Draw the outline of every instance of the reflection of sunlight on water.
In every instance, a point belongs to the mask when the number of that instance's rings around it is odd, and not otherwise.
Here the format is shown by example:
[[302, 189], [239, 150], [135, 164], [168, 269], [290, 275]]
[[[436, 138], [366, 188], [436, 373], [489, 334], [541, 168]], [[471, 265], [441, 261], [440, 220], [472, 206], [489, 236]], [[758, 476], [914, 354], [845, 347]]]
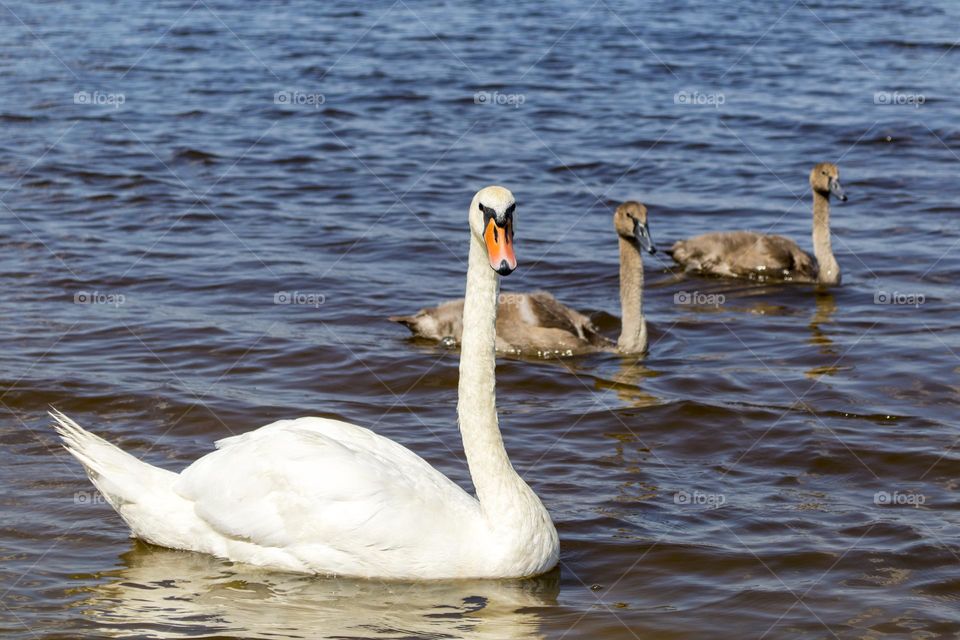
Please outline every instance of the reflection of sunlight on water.
[[559, 590], [559, 571], [535, 579], [516, 581], [466, 581], [427, 583], [402, 583], [324, 578], [271, 572], [226, 562], [200, 554], [167, 550], [135, 542], [135, 548], [121, 557], [126, 567], [101, 574], [109, 582], [90, 588], [90, 596], [78, 604], [104, 635], [114, 637], [135, 634], [153, 638], [179, 638], [237, 633], [246, 638], [438, 638], [541, 639], [539, 614], [527, 609], [554, 604]]

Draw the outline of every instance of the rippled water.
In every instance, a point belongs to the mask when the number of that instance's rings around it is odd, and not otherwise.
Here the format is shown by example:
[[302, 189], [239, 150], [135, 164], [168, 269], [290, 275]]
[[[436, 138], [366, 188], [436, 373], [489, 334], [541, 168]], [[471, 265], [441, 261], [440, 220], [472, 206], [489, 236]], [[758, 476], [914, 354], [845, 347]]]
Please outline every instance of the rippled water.
[[[0, 270], [3, 280], [0, 566], [0, 633], [7, 637], [345, 637], [442, 638], [941, 637], [960, 633], [957, 454], [960, 242], [955, 187], [959, 165], [957, 3], [880, 1], [487, 3], [130, 2], [30, 3], [1, 2], [0, 77]], [[851, 200], [834, 208], [834, 244], [845, 278], [840, 288], [732, 283], [676, 275], [663, 260], [646, 259], [652, 351], [644, 361], [604, 354], [561, 361], [501, 360], [498, 395], [505, 440], [515, 465], [543, 498], [561, 531], [561, 567], [545, 577], [523, 582], [408, 585], [285, 576], [139, 544], [53, 439], [45, 412], [49, 403], [151, 463], [177, 470], [210, 449], [213, 441], [287, 416], [330, 415], [363, 424], [410, 447], [469, 487], [455, 420], [457, 353], [410, 338], [384, 318], [463, 295], [466, 245], [465, 208], [478, 187], [501, 182], [518, 195], [518, 272], [503, 282], [505, 291], [544, 288], [593, 316], [610, 335], [618, 333], [617, 260], [610, 213], [620, 200], [638, 198], [650, 206], [652, 234], [661, 246], [707, 229], [770, 229], [810, 246], [808, 168], [821, 159], [838, 162]], [[679, 304], [694, 292], [723, 304]], [[875, 304], [885, 292], [919, 304]], [[282, 291], [307, 304], [273, 304]]]

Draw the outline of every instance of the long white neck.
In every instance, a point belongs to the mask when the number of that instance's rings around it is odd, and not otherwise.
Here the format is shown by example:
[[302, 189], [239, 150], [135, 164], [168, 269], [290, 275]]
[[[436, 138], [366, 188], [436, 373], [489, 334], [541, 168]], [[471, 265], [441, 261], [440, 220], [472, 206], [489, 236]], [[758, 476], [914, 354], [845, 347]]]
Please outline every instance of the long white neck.
[[841, 279], [839, 265], [832, 252], [830, 222], [830, 210], [829, 197], [813, 190], [813, 244], [814, 252], [818, 265], [818, 282], [826, 284], [839, 284]]
[[526, 486], [513, 469], [504, 447], [499, 429], [495, 393], [495, 354], [497, 301], [499, 286], [498, 277], [489, 264], [483, 244], [472, 232], [463, 313], [463, 329], [459, 370], [458, 401], [458, 416], [466, 457], [477, 495], [485, 512], [491, 515], [500, 509], [501, 503], [512, 499], [518, 485]]
[[458, 393], [458, 418], [465, 452], [471, 476], [482, 510], [491, 529], [513, 537], [518, 535], [537, 536], [545, 526], [556, 536], [546, 511], [539, 499], [513, 468], [505, 450], [498, 424], [495, 394], [495, 354], [498, 277], [489, 264], [485, 247], [472, 232], [471, 239], [464, 306]]
[[644, 278], [641, 254], [637, 244], [620, 236], [619, 240], [620, 254], [620, 296], [622, 323], [617, 347], [620, 352], [633, 354], [642, 353], [647, 350], [647, 329], [643, 313], [642, 302]]

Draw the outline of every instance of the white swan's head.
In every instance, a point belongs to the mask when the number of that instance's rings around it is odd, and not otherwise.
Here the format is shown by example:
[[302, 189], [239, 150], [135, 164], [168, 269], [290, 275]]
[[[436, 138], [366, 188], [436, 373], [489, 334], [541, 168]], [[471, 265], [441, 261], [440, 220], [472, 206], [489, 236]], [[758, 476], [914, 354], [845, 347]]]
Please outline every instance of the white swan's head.
[[810, 184], [812, 189], [827, 197], [833, 195], [842, 201], [847, 201], [847, 196], [839, 181], [839, 170], [837, 164], [826, 162], [816, 164], [812, 170], [810, 176]]
[[614, 227], [619, 235], [629, 241], [636, 243], [651, 254], [655, 254], [656, 250], [649, 230], [647, 217], [648, 213], [645, 205], [636, 201], [627, 201], [618, 206], [614, 215]]
[[513, 194], [507, 189], [499, 186], [489, 186], [479, 191], [474, 197], [469, 211], [469, 221], [472, 232], [483, 242], [487, 252], [491, 267], [501, 275], [508, 275], [516, 269], [517, 261], [514, 252], [514, 220], [516, 205]]

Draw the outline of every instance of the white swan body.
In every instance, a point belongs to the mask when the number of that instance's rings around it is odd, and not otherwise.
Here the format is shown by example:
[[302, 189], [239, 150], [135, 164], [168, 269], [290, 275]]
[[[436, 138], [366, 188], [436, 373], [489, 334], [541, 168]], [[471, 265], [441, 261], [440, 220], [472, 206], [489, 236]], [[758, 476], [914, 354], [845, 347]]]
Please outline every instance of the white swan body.
[[67, 449], [83, 463], [91, 480], [130, 527], [133, 535], [160, 546], [203, 552], [241, 562], [283, 570], [387, 579], [505, 578], [530, 576], [545, 572], [557, 564], [560, 541], [543, 503], [512, 468], [502, 443], [495, 410], [494, 347], [498, 278], [491, 266], [507, 274], [513, 267], [512, 234], [513, 195], [501, 187], [487, 187], [476, 194], [470, 210], [471, 235], [458, 406], [461, 434], [477, 497], [470, 495], [407, 448], [364, 428], [336, 420], [313, 417], [279, 421], [248, 433], [217, 441], [216, 448], [178, 474], [148, 465], [85, 430], [58, 411], [52, 414]]

